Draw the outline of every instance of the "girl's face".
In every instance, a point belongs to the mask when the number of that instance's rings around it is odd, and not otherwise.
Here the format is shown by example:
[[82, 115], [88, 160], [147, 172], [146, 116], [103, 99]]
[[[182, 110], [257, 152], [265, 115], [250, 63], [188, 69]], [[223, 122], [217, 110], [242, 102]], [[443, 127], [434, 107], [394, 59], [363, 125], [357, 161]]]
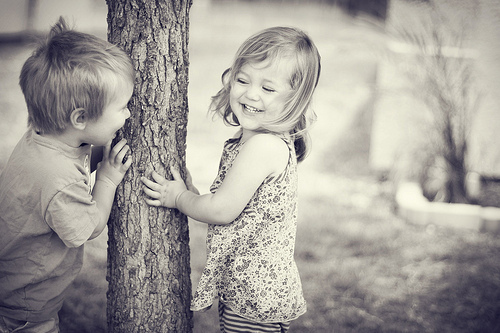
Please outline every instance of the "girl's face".
[[233, 112], [237, 118], [244, 132], [246, 131], [256, 131], [262, 129], [262, 124], [274, 120], [279, 117], [283, 110], [291, 89], [290, 83], [291, 65], [291, 61], [284, 60], [271, 62], [267, 60], [259, 63], [248, 63], [242, 66], [240, 70], [236, 75], [230, 91], [230, 105]]
[[126, 121], [130, 116], [130, 112], [128, 109], [128, 104], [133, 92], [133, 84], [120, 84], [119, 90], [114, 95], [104, 109], [101, 116], [95, 120], [90, 120], [87, 124], [85, 130], [87, 139], [86, 143], [92, 144], [97, 146], [101, 146], [113, 139], [117, 131], [122, 128]]

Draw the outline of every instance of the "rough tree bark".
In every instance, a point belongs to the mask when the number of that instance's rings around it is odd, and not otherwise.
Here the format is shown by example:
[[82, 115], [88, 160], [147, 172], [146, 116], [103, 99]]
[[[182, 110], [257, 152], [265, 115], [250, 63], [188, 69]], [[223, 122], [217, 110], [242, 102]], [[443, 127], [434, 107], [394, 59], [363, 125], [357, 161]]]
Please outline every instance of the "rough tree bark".
[[108, 278], [109, 284], [107, 310], [109, 332], [192, 332], [192, 314], [189, 309], [191, 292], [188, 225], [186, 217], [175, 210], [148, 207], [144, 201], [140, 176], [149, 176], [153, 170], [170, 177], [169, 164], [177, 165], [185, 171], [185, 149], [187, 122], [188, 48], [189, 14], [192, 0], [108, 0], [108, 41], [118, 45], [130, 54], [137, 72], [134, 93], [129, 106], [132, 116], [119, 134], [127, 139], [133, 153], [133, 163], [117, 192], [109, 223], [108, 258]]

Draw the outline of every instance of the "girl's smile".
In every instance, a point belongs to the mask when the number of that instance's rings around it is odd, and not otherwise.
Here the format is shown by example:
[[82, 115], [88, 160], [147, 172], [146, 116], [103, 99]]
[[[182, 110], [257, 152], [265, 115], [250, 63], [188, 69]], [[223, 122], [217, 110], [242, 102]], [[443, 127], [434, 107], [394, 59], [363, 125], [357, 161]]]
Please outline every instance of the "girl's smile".
[[260, 110], [252, 107], [248, 105], [243, 104], [244, 110], [249, 112], [252, 113], [256, 113], [263, 112], [263, 110]]
[[291, 89], [290, 80], [291, 67], [290, 62], [286, 59], [278, 61], [271, 61], [267, 60], [259, 63], [248, 63], [242, 66], [238, 73], [236, 73], [230, 92], [230, 102], [231, 108], [244, 132], [249, 131], [256, 132], [262, 129], [266, 123], [271, 123], [279, 117], [283, 110]]

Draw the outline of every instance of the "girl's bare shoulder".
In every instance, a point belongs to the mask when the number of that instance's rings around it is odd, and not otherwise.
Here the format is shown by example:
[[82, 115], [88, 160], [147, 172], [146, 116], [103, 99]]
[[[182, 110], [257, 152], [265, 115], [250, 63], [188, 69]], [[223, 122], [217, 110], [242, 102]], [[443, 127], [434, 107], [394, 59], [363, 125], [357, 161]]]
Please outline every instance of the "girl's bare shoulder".
[[288, 162], [289, 150], [286, 142], [278, 136], [271, 134], [264, 133], [255, 135], [252, 137], [244, 144], [240, 153], [248, 154], [272, 167], [273, 171], [272, 173], [279, 173], [285, 168]]

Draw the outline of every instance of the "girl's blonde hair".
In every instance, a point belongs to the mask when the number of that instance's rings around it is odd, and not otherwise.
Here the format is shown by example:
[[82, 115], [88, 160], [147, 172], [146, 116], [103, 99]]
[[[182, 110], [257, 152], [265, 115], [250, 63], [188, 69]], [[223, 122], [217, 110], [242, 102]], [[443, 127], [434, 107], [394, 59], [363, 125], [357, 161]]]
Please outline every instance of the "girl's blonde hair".
[[24, 64], [21, 71], [19, 83], [23, 92], [26, 102], [28, 111], [28, 125], [34, 129], [43, 133], [61, 133], [69, 123], [69, 117], [72, 111], [79, 108], [85, 109], [88, 120], [98, 119], [102, 114], [103, 110], [119, 91], [123, 84], [134, 84], [135, 73], [131, 60], [127, 54], [115, 45], [94, 36], [69, 29], [62, 16], [57, 23], [53, 26], [47, 38], [33, 53]]
[[232, 85], [235, 81], [235, 77], [244, 65], [250, 63], [258, 63], [268, 60], [272, 62], [284, 59], [291, 61], [292, 65], [290, 84], [292, 91], [280, 117], [262, 126], [262, 132], [283, 133], [290, 133], [293, 138], [298, 161], [302, 161], [307, 155], [309, 148], [308, 126], [317, 118], [314, 112], [310, 107], [313, 93], [318, 83], [321, 69], [319, 52], [309, 36], [299, 29], [291, 27], [273, 27], [261, 31], [247, 39], [239, 48], [231, 67], [225, 70], [222, 76], [223, 87], [212, 99], [210, 110], [222, 116], [226, 124], [238, 126], [238, 121], [230, 107], [229, 96]]

